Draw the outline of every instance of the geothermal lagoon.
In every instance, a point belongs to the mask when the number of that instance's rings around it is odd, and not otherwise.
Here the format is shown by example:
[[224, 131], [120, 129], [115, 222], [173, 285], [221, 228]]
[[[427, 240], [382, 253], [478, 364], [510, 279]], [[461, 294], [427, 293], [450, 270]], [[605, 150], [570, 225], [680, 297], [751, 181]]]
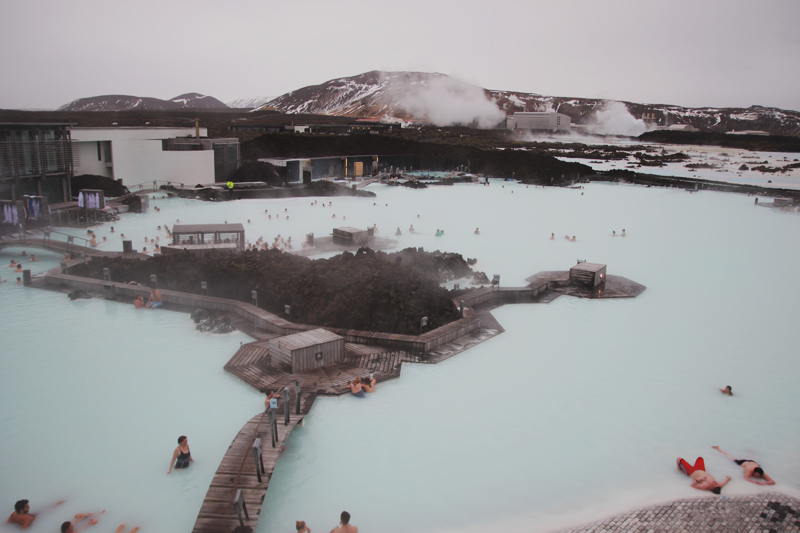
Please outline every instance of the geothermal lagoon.
[[[290, 236], [298, 246], [308, 232], [322, 237], [338, 226], [378, 227], [379, 235], [397, 238], [398, 246], [455, 252], [478, 260], [475, 270], [500, 275], [502, 286], [522, 286], [526, 277], [544, 270], [566, 270], [579, 259], [608, 264], [608, 272], [646, 285], [648, 290], [632, 300], [587, 300], [562, 297], [551, 303], [506, 305], [492, 312], [507, 331], [439, 365], [404, 365], [400, 379], [383, 383], [365, 401], [349, 396], [317, 399], [305, 425], [294, 430], [272, 477], [257, 531], [287, 531], [300, 519], [316, 531], [330, 531], [344, 509], [362, 531], [408, 532], [500, 530], [545, 531], [608, 516], [623, 510], [677, 498], [702, 496], [675, 467], [675, 457], [705, 457], [708, 471], [718, 479], [733, 476], [723, 495], [776, 491], [800, 495], [798, 373], [796, 311], [800, 288], [793, 280], [800, 259], [798, 215], [758, 206], [746, 195], [598, 184], [579, 189], [539, 188], [493, 179], [490, 186], [468, 184], [417, 190], [371, 184], [377, 198], [324, 198], [332, 207], [311, 206], [313, 199], [259, 200], [213, 203], [158, 197], [150, 202], [162, 211], [124, 215], [119, 222], [94, 228], [104, 249], [121, 250], [121, 232], [140, 250], [146, 237], [166, 239], [158, 224], [242, 222], [250, 242]], [[124, 523], [155, 531], [191, 530], [215, 469], [242, 424], [263, 408], [263, 396], [224, 372], [222, 367], [248, 337], [240, 333], [216, 336], [195, 332], [188, 314], [134, 309], [131, 305], [97, 299], [72, 302], [63, 294], [16, 287], [8, 262], [22, 251], [9, 247], [0, 252], [3, 278], [0, 294], [8, 315], [1, 325], [5, 371], [0, 379], [2, 502], [30, 498], [33, 512], [50, 501], [67, 498], [62, 510], [43, 515], [36, 527], [52, 529], [76, 512], [108, 509], [100, 525], [105, 531]], [[740, 468], [712, 449], [712, 445], [759, 462], [778, 484], [768, 488], [744, 482]], [[196, 461], [189, 470], [166, 475], [168, 460], [180, 434], [188, 435]], [[58, 264], [59, 256], [33, 250], [44, 261], [30, 264], [35, 274]], [[719, 393], [725, 385], [733, 386], [734, 398]]]

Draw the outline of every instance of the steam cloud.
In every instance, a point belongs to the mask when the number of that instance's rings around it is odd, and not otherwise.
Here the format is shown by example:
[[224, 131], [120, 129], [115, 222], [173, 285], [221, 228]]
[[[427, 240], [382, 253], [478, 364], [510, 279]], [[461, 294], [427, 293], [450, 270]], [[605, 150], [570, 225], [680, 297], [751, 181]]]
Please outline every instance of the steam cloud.
[[608, 102], [600, 109], [595, 114], [591, 121], [586, 128], [589, 133], [601, 135], [639, 136], [649, 129], [643, 120], [637, 119], [631, 115], [624, 103], [613, 101], [615, 102]]
[[483, 89], [446, 76], [438, 77], [429, 76], [425, 79], [407, 80], [403, 83], [393, 82], [391, 95], [399, 103], [398, 107], [410, 115], [416, 117], [423, 118], [438, 126], [463, 125], [476, 125], [481, 128], [492, 128], [505, 119], [505, 114], [486, 95]]

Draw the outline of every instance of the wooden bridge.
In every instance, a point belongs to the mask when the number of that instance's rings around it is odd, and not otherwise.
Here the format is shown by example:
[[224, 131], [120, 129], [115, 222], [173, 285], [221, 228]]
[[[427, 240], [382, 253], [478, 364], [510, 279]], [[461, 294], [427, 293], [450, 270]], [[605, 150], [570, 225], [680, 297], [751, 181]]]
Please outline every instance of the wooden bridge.
[[[215, 473], [193, 529], [193, 533], [231, 533], [235, 531], [253, 531], [260, 516], [261, 510], [268, 486], [279, 456], [290, 433], [308, 412], [316, 395], [300, 393], [300, 414], [294, 410], [296, 403], [290, 398], [290, 408], [289, 423], [285, 425], [283, 406], [275, 412], [277, 420], [276, 445], [272, 447], [272, 438], [267, 413], [260, 413], [248, 421], [235, 438]], [[259, 476], [252, 447], [256, 437], [261, 439], [264, 472]], [[247, 514], [242, 513], [242, 523], [232, 503], [237, 490], [241, 490]]]

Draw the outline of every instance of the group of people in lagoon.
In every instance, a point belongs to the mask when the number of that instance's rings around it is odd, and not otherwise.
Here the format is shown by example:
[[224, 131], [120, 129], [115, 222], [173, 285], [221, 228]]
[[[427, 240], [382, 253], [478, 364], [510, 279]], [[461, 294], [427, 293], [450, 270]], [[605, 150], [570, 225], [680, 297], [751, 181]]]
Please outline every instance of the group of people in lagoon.
[[163, 303], [162, 296], [159, 290], [155, 288], [151, 288], [151, 292], [149, 297], [146, 303], [141, 295], [136, 297], [133, 302], [136, 309], [148, 308], [149, 309], [156, 309], [160, 307]]
[[356, 377], [349, 385], [350, 390], [353, 395], [362, 398], [366, 397], [365, 393], [371, 393], [375, 392], [376, 378], [375, 380], [372, 374], [367, 378]]
[[[689, 464], [683, 457], [677, 457], [676, 464], [678, 469], [693, 480], [691, 486], [699, 490], [708, 490], [715, 494], [720, 494], [723, 487], [731, 480], [731, 476], [727, 476], [724, 482], [718, 482], [714, 477], [707, 473], [703, 457], [698, 457], [693, 465]], [[733, 461], [744, 469], [744, 476], [745, 480], [758, 485], [774, 485], [775, 481], [768, 475], [764, 471], [756, 461], [749, 459], [734, 459], [731, 455], [716, 445], [712, 447]], [[733, 396], [732, 387], [729, 385], [719, 391], [728, 396]]]
[[[358, 533], [358, 527], [349, 524], [351, 516], [347, 511], [343, 511], [340, 516], [340, 521], [339, 526], [332, 529], [330, 533]], [[296, 529], [297, 533], [311, 533], [311, 530], [304, 521], [296, 521]]]
[[[78, 533], [91, 525], [96, 525], [99, 521], [98, 517], [106, 512], [104, 510], [97, 513], [77, 513], [71, 520], [63, 522], [60, 527], [61, 533]], [[18, 525], [24, 530], [29, 528], [40, 513], [36, 514], [31, 513], [29, 500], [25, 499], [15, 502], [14, 511], [6, 522]], [[64, 503], [63, 499], [48, 507], [52, 510]], [[121, 525], [117, 528], [116, 533], [125, 533], [126, 525]], [[135, 527], [127, 533], [136, 533], [140, 527]]]

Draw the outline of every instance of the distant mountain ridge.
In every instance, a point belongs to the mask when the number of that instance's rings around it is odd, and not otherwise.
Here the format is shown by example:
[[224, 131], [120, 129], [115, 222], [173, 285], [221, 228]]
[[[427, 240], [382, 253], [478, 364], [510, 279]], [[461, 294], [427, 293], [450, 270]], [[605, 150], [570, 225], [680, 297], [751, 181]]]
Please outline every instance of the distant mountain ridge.
[[[422, 87], [444, 87], [448, 91], [432, 102], [445, 106], [462, 96], [466, 104], [472, 103], [476, 94], [481, 93], [506, 115], [524, 111], [556, 111], [570, 116], [575, 124], [590, 124], [612, 101], [600, 99], [545, 96], [534, 93], [483, 89], [437, 73], [371, 71], [357, 76], [333, 79], [319, 85], [305, 87], [285, 94], [266, 104], [284, 113], [326, 114], [381, 119], [425, 120], [431, 117], [420, 116], [416, 100]], [[645, 117], [657, 124], [688, 124], [699, 129], [718, 132], [756, 130], [785, 135], [800, 135], [800, 112], [761, 106], [752, 106], [748, 108], [690, 108], [674, 105], [621, 102], [635, 121]]]
[[532, 93], [484, 89], [440, 73], [371, 71], [359, 75], [334, 79], [318, 85], [304, 87], [271, 99], [267, 97], [239, 98], [226, 104], [212, 97], [192, 92], [169, 100], [121, 95], [110, 95], [79, 99], [61, 107], [58, 111], [119, 111], [135, 109], [159, 110], [180, 109], [216, 109], [272, 107], [283, 113], [331, 115], [394, 121], [421, 121], [441, 125], [460, 124], [493, 127], [502, 123], [507, 115], [522, 111], [555, 111], [568, 115], [574, 124], [591, 126], [601, 121], [623, 120], [641, 129], [635, 135], [656, 125], [685, 124], [705, 131], [722, 132], [756, 130], [783, 135], [800, 135], [800, 112], [756, 105], [746, 108], [693, 108], [664, 104], [645, 104], [597, 99], [548, 96]]
[[126, 95], [106, 95], [77, 99], [59, 108], [58, 111], [123, 111], [136, 109], [143, 110], [205, 109], [228, 109], [227, 105], [215, 98], [197, 93], [186, 93], [167, 100], [149, 97], [141, 97]]

